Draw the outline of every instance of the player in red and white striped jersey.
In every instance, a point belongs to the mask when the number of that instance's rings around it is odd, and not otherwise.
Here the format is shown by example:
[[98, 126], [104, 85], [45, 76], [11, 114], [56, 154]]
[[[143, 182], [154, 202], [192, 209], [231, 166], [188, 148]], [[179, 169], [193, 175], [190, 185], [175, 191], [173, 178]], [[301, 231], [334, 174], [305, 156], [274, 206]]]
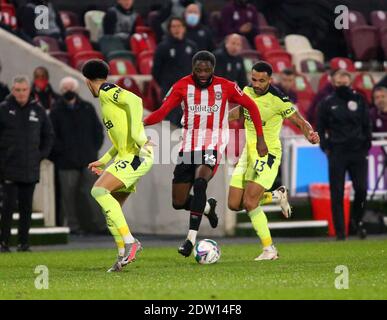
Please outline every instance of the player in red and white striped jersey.
[[[192, 58], [192, 74], [176, 82], [166, 96], [162, 105], [158, 110], [147, 116], [144, 120], [144, 125], [151, 125], [162, 121], [173, 108], [181, 106], [184, 112], [183, 119], [183, 138], [177, 165], [174, 171], [173, 186], [173, 208], [178, 209], [185, 209], [190, 211], [190, 225], [187, 239], [179, 249], [179, 253], [187, 257], [192, 253], [203, 212], [209, 219], [211, 225], [214, 229], [218, 223], [218, 218], [215, 212], [216, 200], [212, 198], [207, 199], [206, 192], [208, 182], [215, 173], [222, 154], [228, 142], [228, 108], [229, 102], [239, 104], [249, 111], [257, 133], [257, 151], [262, 156], [266, 155], [267, 147], [263, 136], [261, 119], [258, 109], [253, 101], [235, 83], [214, 75], [215, 59], [214, 55], [207, 51], [200, 51]], [[193, 186], [193, 195], [190, 195], [190, 191]]]

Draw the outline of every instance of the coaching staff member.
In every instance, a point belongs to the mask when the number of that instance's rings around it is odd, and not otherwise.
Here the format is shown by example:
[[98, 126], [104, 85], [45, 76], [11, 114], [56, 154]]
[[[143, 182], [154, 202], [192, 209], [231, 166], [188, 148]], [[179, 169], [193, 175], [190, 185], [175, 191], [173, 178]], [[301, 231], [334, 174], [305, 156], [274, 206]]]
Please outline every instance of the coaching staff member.
[[333, 218], [337, 239], [340, 240], [345, 240], [345, 233], [343, 209], [343, 204], [345, 177], [345, 172], [349, 172], [355, 192], [353, 211], [351, 215], [351, 228], [363, 239], [366, 235], [362, 222], [367, 192], [367, 182], [368, 162], [367, 157], [372, 141], [369, 111], [367, 106], [363, 97], [351, 89], [351, 74], [344, 70], [337, 70], [333, 75], [333, 80], [334, 92], [322, 101], [318, 109], [317, 127], [321, 140], [320, 147], [327, 154], [329, 165], [329, 176]]
[[31, 87], [28, 78], [24, 76], [16, 76], [13, 81], [11, 94], [5, 101], [0, 104], [0, 179], [3, 183], [4, 191], [4, 203], [0, 223], [1, 234], [0, 238], [1, 244], [1, 252], [9, 252], [9, 245], [12, 216], [17, 199], [19, 205], [18, 209], [20, 216], [18, 234], [18, 251], [29, 251], [28, 236], [31, 220], [33, 192], [36, 184], [39, 180], [40, 168], [40, 161], [48, 156], [54, 141], [53, 129], [44, 109], [38, 102], [30, 97]]

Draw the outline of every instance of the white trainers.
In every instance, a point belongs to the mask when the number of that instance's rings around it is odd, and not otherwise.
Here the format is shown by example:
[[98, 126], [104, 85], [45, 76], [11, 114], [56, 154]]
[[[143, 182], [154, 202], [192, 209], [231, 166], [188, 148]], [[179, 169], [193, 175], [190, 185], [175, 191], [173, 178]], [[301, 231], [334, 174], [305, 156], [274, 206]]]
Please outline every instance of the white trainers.
[[280, 197], [279, 201], [280, 207], [281, 205], [282, 212], [285, 218], [290, 218], [292, 213], [292, 210], [290, 205], [288, 201], [288, 192], [285, 186], [280, 186], [280, 187], [276, 189]]
[[277, 250], [274, 245], [272, 245], [264, 249], [263, 252], [259, 256], [254, 259], [255, 261], [270, 260], [275, 260], [279, 258], [279, 255]]

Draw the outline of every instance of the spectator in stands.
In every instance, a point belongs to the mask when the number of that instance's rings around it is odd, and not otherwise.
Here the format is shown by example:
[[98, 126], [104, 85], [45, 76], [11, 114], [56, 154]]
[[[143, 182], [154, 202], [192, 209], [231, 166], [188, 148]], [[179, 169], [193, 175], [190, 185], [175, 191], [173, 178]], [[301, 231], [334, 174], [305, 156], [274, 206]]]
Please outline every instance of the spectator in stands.
[[184, 19], [185, 10], [189, 5], [194, 4], [198, 5], [201, 13], [201, 23], [205, 25], [207, 24], [207, 17], [202, 5], [199, 1], [191, 0], [168, 0], [162, 8], [158, 10], [158, 17], [151, 26], [155, 33], [158, 41], [162, 39], [165, 33], [168, 33], [168, 21], [173, 17], [178, 17]]
[[338, 240], [345, 240], [345, 234], [343, 204], [345, 177], [346, 171], [349, 171], [355, 192], [355, 196], [353, 210], [351, 213], [351, 232], [357, 232], [362, 239], [366, 236], [362, 221], [367, 193], [368, 151], [371, 146], [372, 137], [371, 130], [371, 122], [368, 107], [363, 97], [351, 89], [351, 74], [345, 70], [339, 69], [333, 75], [334, 92], [322, 101], [318, 108], [317, 126], [319, 135], [321, 140], [320, 147], [327, 154], [329, 165], [329, 174], [331, 202], [334, 225]]
[[[21, 5], [17, 11], [17, 19], [19, 27], [23, 34], [30, 38], [32, 40], [36, 36], [50, 36], [56, 38], [63, 47], [65, 35], [65, 29], [59, 13], [51, 1], [47, 0], [32, 0], [27, 3], [23, 5]], [[35, 23], [36, 19], [40, 13], [35, 13], [40, 11], [35, 11], [36, 7], [42, 5], [48, 7], [48, 28], [37, 29]]]
[[247, 84], [247, 77], [246, 72], [244, 66], [243, 60], [240, 56], [242, 49], [242, 39], [240, 35], [236, 34], [232, 34], [225, 38], [225, 44], [214, 52], [216, 59], [215, 74], [217, 75], [238, 83], [241, 88], [245, 87]]
[[[190, 74], [192, 69], [192, 58], [197, 50], [196, 44], [190, 40], [186, 38], [186, 27], [184, 21], [180, 18], [174, 17], [170, 19], [168, 26], [168, 37], [159, 44], [155, 52], [152, 74], [161, 89], [162, 96], [164, 97], [176, 81], [185, 76]], [[177, 126], [181, 127], [181, 117], [183, 112], [181, 108], [174, 108], [167, 117], [167, 119]]]
[[[0, 103], [8, 96], [10, 92], [6, 84], [3, 84], [1, 81], [0, 84]], [[0, 63], [0, 75], [2, 70], [1, 60]]]
[[40, 66], [35, 69], [33, 75], [33, 79], [32, 94], [35, 99], [40, 102], [41, 105], [45, 108], [47, 112], [51, 111], [53, 106], [58, 98], [58, 94], [53, 91], [52, 87], [49, 83], [49, 74], [48, 70], [44, 67]]
[[287, 68], [280, 72], [278, 84], [276, 86], [282, 91], [286, 94], [293, 103], [297, 103], [297, 94], [294, 90], [295, 86], [295, 82], [296, 74], [294, 70]]
[[387, 133], [387, 87], [376, 87], [373, 91], [373, 102], [376, 108], [372, 108], [370, 112], [373, 126], [373, 132], [383, 132]]
[[240, 34], [244, 36], [249, 40], [250, 44], [254, 47], [254, 40], [255, 36], [259, 33], [258, 28], [258, 16], [256, 8], [252, 4], [248, 4], [246, 0], [232, 0], [225, 6], [224, 6], [221, 12], [222, 27], [221, 32], [224, 36], [234, 33]]
[[87, 168], [88, 164], [97, 158], [98, 152], [102, 145], [103, 141], [103, 129], [93, 106], [89, 103], [81, 99], [77, 93], [79, 88], [79, 84], [77, 80], [71, 77], [66, 77], [60, 81], [60, 92], [62, 96], [55, 105], [50, 115], [56, 138], [54, 146], [50, 157], [55, 164], [58, 174], [58, 179], [60, 190], [60, 223], [69, 226], [72, 234], [78, 234], [82, 232], [97, 233], [105, 230], [105, 222], [102, 218], [99, 207], [91, 196], [90, 191], [96, 179], [96, 178]]
[[1, 229], [0, 246], [1, 252], [10, 252], [9, 246], [12, 217], [16, 204], [18, 200], [18, 211], [20, 215], [18, 233], [18, 251], [29, 251], [29, 232], [31, 221], [33, 195], [36, 183], [39, 181], [41, 160], [48, 157], [54, 141], [54, 135], [51, 123], [42, 106], [30, 96], [30, 84], [28, 78], [24, 76], [16, 76], [13, 81], [11, 94], [0, 106], [0, 179], [3, 183], [4, 195], [4, 201], [0, 224]]
[[314, 128], [317, 124], [317, 119], [318, 105], [328, 96], [333, 93], [334, 89], [334, 87], [332, 81], [332, 75], [334, 72], [333, 70], [331, 73], [331, 81], [329, 82], [319, 91], [317, 93], [314, 97], [307, 111], [306, 118]]
[[103, 20], [103, 26], [104, 34], [109, 35], [114, 35], [119, 36], [127, 45], [129, 42], [129, 37], [134, 33], [137, 26], [143, 26], [144, 24], [143, 20], [139, 13], [134, 10], [134, 0], [117, 0], [117, 4], [114, 6], [109, 8]]
[[213, 36], [209, 28], [201, 23], [201, 13], [199, 5], [195, 3], [188, 5], [185, 11], [184, 16], [187, 28], [187, 38], [191, 40], [197, 44], [198, 50], [203, 50], [212, 51], [214, 48]]

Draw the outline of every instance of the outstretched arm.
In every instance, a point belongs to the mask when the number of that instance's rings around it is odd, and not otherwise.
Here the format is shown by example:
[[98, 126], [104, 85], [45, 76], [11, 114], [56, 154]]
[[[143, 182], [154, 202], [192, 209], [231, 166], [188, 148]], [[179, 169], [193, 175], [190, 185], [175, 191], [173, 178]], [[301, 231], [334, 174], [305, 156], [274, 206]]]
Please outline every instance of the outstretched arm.
[[167, 93], [167, 95], [163, 103], [159, 109], [153, 112], [147, 116], [144, 120], [144, 125], [152, 125], [157, 123], [163, 120], [170, 112], [172, 110], [178, 106], [179, 106], [183, 98], [178, 88], [175, 88], [175, 84], [171, 89], [169, 93]]
[[316, 132], [314, 130], [308, 121], [306, 121], [298, 111], [295, 111], [288, 119], [301, 130], [308, 141], [313, 144], [318, 144], [320, 141], [319, 134]]

